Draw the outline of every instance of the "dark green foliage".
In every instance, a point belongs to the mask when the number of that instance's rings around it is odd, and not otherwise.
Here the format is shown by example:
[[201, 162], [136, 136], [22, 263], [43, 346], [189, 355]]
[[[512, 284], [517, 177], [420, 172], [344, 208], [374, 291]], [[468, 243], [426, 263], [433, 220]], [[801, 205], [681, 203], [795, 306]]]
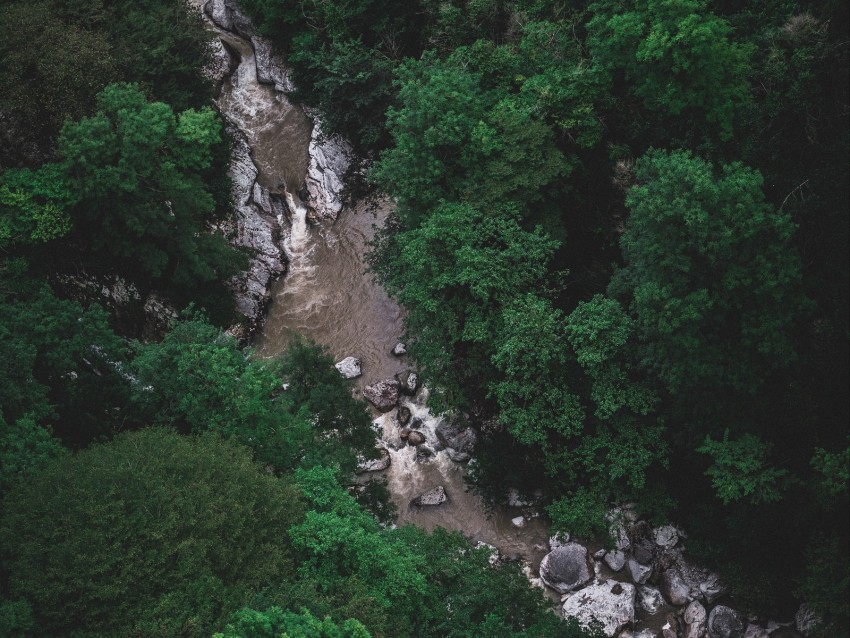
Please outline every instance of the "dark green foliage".
[[161, 343], [139, 344], [132, 369], [138, 378], [133, 385], [133, 421], [172, 426], [185, 433], [216, 432], [252, 448], [258, 459], [282, 471], [298, 466], [310, 467], [316, 463], [335, 464], [350, 472], [355, 468], [355, 453], [370, 454], [373, 450], [374, 437], [364, 407], [350, 396], [349, 385], [333, 367], [333, 361], [317, 346], [300, 342], [291, 346], [281, 361], [253, 358], [239, 348], [237, 342], [201, 318], [193, 317], [175, 324]]
[[626, 201], [632, 212], [621, 240], [625, 264], [612, 281], [608, 291], [629, 305], [642, 346], [639, 357], [643, 366], [655, 372], [673, 394], [700, 385], [755, 394], [769, 372], [795, 358], [790, 332], [805, 303], [800, 290], [800, 262], [790, 245], [794, 227], [787, 214], [775, 211], [763, 200], [761, 175], [739, 164], [725, 165], [717, 174], [710, 164], [685, 152], [651, 151], [635, 165], [638, 184], [630, 191]]
[[308, 611], [298, 614], [273, 607], [265, 612], [246, 610], [238, 612], [234, 615], [234, 622], [228, 625], [224, 632], [214, 634], [213, 638], [279, 638], [283, 636], [290, 638], [370, 638], [370, 634], [362, 624], [355, 620], [350, 619], [339, 625], [327, 617], [323, 620], [319, 620]]
[[253, 595], [283, 581], [292, 573], [294, 556], [285, 540], [286, 529], [299, 519], [302, 511], [297, 491], [287, 481], [267, 475], [252, 463], [246, 450], [214, 438], [195, 439], [153, 429], [117, 437], [113, 442], [53, 461], [28, 483], [13, 490], [5, 500], [1, 527], [3, 559], [12, 596], [27, 598], [45, 635], [110, 636], [206, 636], [232, 612], [251, 601]]

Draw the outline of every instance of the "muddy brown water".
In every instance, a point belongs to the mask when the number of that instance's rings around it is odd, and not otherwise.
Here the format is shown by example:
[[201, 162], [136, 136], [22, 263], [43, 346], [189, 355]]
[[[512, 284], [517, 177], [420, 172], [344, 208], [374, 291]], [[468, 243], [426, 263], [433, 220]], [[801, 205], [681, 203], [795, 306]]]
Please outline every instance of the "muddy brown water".
[[[313, 226], [306, 223], [306, 209], [295, 194], [304, 182], [309, 161], [308, 151], [312, 124], [299, 106], [293, 105], [271, 87], [257, 82], [254, 54], [250, 42], [236, 34], [219, 29], [207, 21], [224, 43], [239, 55], [239, 65], [224, 82], [216, 104], [247, 135], [259, 173], [258, 183], [287, 199], [292, 214], [289, 227], [285, 229], [284, 247], [289, 261], [286, 276], [274, 284], [265, 324], [253, 344], [259, 357], [279, 356], [297, 333], [325, 346], [336, 359], [354, 355], [362, 361], [363, 376], [356, 381], [357, 395], [366, 384], [391, 377], [413, 363], [390, 354], [402, 334], [403, 311], [366, 272], [365, 253], [376, 226], [382, 225], [393, 205], [387, 199], [358, 203], [344, 209], [336, 222]], [[398, 509], [398, 524], [412, 523], [430, 531], [439, 526], [460, 531], [472, 540], [492, 544], [507, 556], [524, 557], [537, 565], [545, 552], [548, 528], [540, 518], [532, 518], [519, 530], [510, 521], [521, 512], [515, 508], [503, 508], [489, 514], [478, 496], [467, 491], [463, 479], [466, 468], [451, 461], [444, 451], [438, 451], [430, 461], [415, 461], [415, 448], [405, 447], [390, 450], [392, 465], [385, 473], [392, 498]], [[445, 487], [449, 501], [436, 507], [409, 508], [410, 500], [438, 484]], [[434, 428], [440, 421], [424, 407], [424, 391], [409, 405], [423, 419], [431, 443], [435, 443]], [[373, 410], [373, 418], [380, 422], [393, 418], [395, 412], [383, 416]]]

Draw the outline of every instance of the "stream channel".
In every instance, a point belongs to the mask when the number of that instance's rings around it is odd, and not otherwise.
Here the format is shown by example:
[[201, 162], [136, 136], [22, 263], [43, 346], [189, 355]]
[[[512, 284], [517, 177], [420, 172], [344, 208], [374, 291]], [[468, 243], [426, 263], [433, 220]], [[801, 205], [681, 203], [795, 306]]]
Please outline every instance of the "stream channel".
[[[308, 208], [299, 197], [310, 160], [309, 151], [313, 124], [299, 105], [292, 104], [274, 85], [258, 83], [254, 49], [249, 38], [217, 26], [205, 15], [209, 29], [214, 30], [239, 64], [223, 81], [216, 103], [224, 115], [246, 135], [258, 173], [257, 183], [288, 201], [290, 220], [282, 220], [284, 249], [288, 262], [286, 275], [273, 284], [266, 320], [253, 344], [259, 356], [272, 357], [281, 354], [296, 333], [325, 346], [337, 361], [350, 355], [361, 359], [363, 375], [356, 380], [355, 392], [359, 397], [365, 385], [392, 377], [396, 373], [415, 364], [404, 357], [395, 357], [390, 352], [401, 336], [403, 311], [366, 272], [364, 258], [369, 240], [391, 210], [391, 203], [385, 198], [344, 207], [335, 222], [307, 223]], [[540, 518], [527, 515], [522, 529], [515, 526], [510, 520], [524, 513], [519, 507], [504, 507], [488, 513], [480, 497], [465, 490], [463, 465], [453, 462], [443, 449], [428, 459], [417, 459], [417, 448], [398, 444], [396, 410], [381, 415], [370, 406], [376, 431], [381, 432], [392, 462], [385, 472], [392, 499], [397, 507], [397, 524], [411, 523], [430, 531], [438, 526], [459, 531], [474, 542], [485, 542], [497, 548], [505, 556], [525, 559], [535, 573], [548, 548], [548, 527]], [[415, 397], [401, 400], [422, 423], [420, 429], [431, 449], [438, 447], [435, 429], [440, 420], [426, 408], [427, 388], [421, 388]], [[409, 501], [439, 484], [444, 487], [449, 500], [438, 506], [412, 508]], [[192, 3], [200, 9], [203, 3], [197, 0]]]

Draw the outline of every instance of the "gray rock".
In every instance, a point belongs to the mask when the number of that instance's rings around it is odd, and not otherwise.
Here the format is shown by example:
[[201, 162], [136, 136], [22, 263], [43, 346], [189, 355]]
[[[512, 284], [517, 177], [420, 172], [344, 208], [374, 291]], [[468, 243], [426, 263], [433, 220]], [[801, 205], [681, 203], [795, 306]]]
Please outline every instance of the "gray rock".
[[612, 571], [616, 572], [620, 570], [624, 567], [626, 560], [624, 552], [618, 550], [607, 552], [603, 560]]
[[357, 465], [356, 473], [360, 473], [381, 471], [387, 469], [391, 463], [391, 458], [389, 452], [384, 448], [379, 448], [380, 452], [380, 456], [376, 459], [363, 460]]
[[508, 505], [512, 507], [524, 507], [531, 506], [532, 502], [528, 500], [522, 498], [519, 492], [516, 488], [510, 488], [508, 491]]
[[795, 614], [795, 625], [798, 631], [805, 636], [809, 636], [816, 627], [821, 624], [822, 620], [809, 606], [804, 603], [802, 603]]
[[351, 146], [337, 135], [325, 135], [322, 131], [320, 119], [316, 116], [308, 150], [310, 159], [306, 181], [306, 186], [308, 194], [307, 201], [313, 221], [335, 220], [342, 208], [343, 177], [350, 166]]
[[425, 436], [421, 433], [412, 429], [407, 436], [407, 441], [408, 445], [413, 446], [417, 446], [421, 445], [426, 442]]
[[744, 634], [744, 638], [769, 638], [770, 634], [768, 632], [766, 628], [753, 624], [749, 624]]
[[704, 638], [707, 630], [707, 613], [702, 604], [698, 601], [692, 601], [685, 609], [683, 613], [683, 619], [687, 628], [687, 632], [684, 638]]
[[433, 450], [428, 447], [424, 445], [421, 445], [416, 448], [416, 462], [425, 462], [431, 460], [435, 454]]
[[393, 380], [385, 380], [366, 386], [363, 391], [363, 396], [381, 412], [387, 412], [393, 409], [397, 405], [399, 396], [399, 385], [397, 381]]
[[[280, 240], [281, 234], [280, 226], [271, 209], [271, 200], [266, 191], [256, 184], [258, 171], [251, 158], [249, 144], [244, 134], [229, 120], [226, 128], [233, 141], [232, 158], [228, 173], [232, 184], [232, 192], [236, 216], [220, 225], [219, 229], [233, 246], [248, 249], [253, 253], [248, 270], [233, 277], [227, 282], [236, 299], [237, 310], [246, 317], [253, 331], [261, 320], [264, 308], [270, 297], [270, 287], [274, 280], [284, 272], [284, 255]], [[258, 200], [269, 207], [268, 211], [257, 204]]]
[[546, 555], [540, 563], [540, 576], [544, 583], [559, 593], [563, 594], [583, 586], [593, 578], [593, 563], [585, 547], [572, 542], [556, 548]]
[[593, 556], [594, 560], [601, 560], [605, 557], [606, 553], [606, 549], [601, 549], [595, 552], [594, 552]]
[[[397, 414], [397, 418], [400, 425], [405, 426], [410, 422], [411, 418], [411, 412], [409, 408], [405, 406], [399, 406]], [[415, 427], [412, 424], [411, 427]], [[420, 423], [421, 426], [421, 420]]]
[[395, 356], [404, 356], [407, 352], [406, 344], [400, 342], [395, 345], [391, 351], [391, 354]]
[[746, 625], [746, 619], [738, 612], [729, 607], [722, 605], [718, 605], [712, 609], [708, 617], [708, 633], [711, 638], [743, 638]]
[[289, 71], [282, 59], [274, 51], [271, 41], [261, 36], [251, 36], [251, 43], [254, 50], [257, 79], [259, 83], [274, 85], [276, 90], [282, 92], [292, 92], [295, 88], [289, 76]]
[[629, 573], [633, 581], [637, 584], [642, 584], [647, 582], [652, 572], [652, 567], [644, 565], [633, 559], [629, 559], [627, 564], [628, 564]]
[[[213, 39], [210, 44], [210, 53], [208, 61], [202, 70], [203, 75], [212, 81], [216, 87], [220, 87], [225, 78], [231, 74], [238, 64], [238, 62], [231, 54], [229, 50], [225, 47], [220, 39]], [[216, 88], [217, 94], [220, 88]]]
[[661, 577], [660, 584], [660, 590], [666, 599], [671, 605], [678, 606], [686, 605], [695, 598], [688, 585], [683, 578], [680, 570], [676, 566], [664, 572]]
[[347, 379], [352, 379], [361, 376], [362, 372], [360, 359], [349, 356], [340, 361], [335, 364], [336, 369], [340, 372], [341, 375]]
[[563, 604], [563, 612], [565, 616], [575, 618], [583, 627], [589, 627], [593, 620], [600, 622], [605, 636], [612, 638], [618, 634], [624, 628], [634, 623], [635, 615], [635, 589], [633, 585], [626, 583], [620, 583], [610, 580], [588, 586], [572, 596]]
[[639, 608], [648, 614], [656, 614], [660, 608], [666, 604], [660, 592], [657, 588], [647, 585], [641, 585], [637, 587], [637, 595], [636, 597]]
[[678, 530], [670, 524], [654, 529], [654, 538], [656, 545], [664, 549], [671, 549], [678, 543], [679, 537]]
[[408, 369], [396, 374], [395, 379], [399, 382], [400, 386], [401, 392], [409, 396], [414, 396], [419, 386], [419, 378], [416, 372]]
[[525, 525], [525, 519], [523, 516], [519, 516], [512, 519], [511, 520], [512, 525], [517, 528], [523, 528]]
[[440, 485], [424, 493], [411, 501], [411, 506], [417, 507], [428, 506], [437, 506], [447, 501], [447, 495], [444, 487]]
[[719, 577], [716, 573], [701, 570], [698, 587], [701, 595], [709, 604], [713, 602], [726, 592], [726, 588], [721, 584]]
[[466, 463], [470, 461], [471, 457], [469, 453], [465, 452], [459, 452], [451, 448], [447, 448], [446, 451], [447, 454], [452, 461], [456, 463]]

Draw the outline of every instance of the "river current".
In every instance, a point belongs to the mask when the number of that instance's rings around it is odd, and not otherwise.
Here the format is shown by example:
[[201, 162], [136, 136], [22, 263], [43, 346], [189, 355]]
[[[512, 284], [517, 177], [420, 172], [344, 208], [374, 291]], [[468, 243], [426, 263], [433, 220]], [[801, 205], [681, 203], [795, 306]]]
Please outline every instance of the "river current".
[[[238, 58], [238, 66], [224, 81], [215, 102], [224, 115], [246, 134], [258, 172], [257, 183], [287, 200], [292, 219], [284, 220], [284, 248], [288, 261], [287, 274], [275, 283], [265, 322], [253, 344], [259, 356], [272, 357], [280, 355], [297, 333], [325, 346], [337, 360], [351, 355], [361, 360], [363, 373], [353, 389], [358, 397], [366, 384], [389, 378], [416, 363], [390, 354], [402, 333], [403, 311], [368, 274], [364, 259], [369, 241], [391, 210], [391, 201], [379, 197], [345, 206], [334, 223], [308, 224], [306, 207], [298, 196], [307, 175], [312, 123], [300, 106], [293, 104], [271, 85], [258, 83], [252, 41], [230, 31], [223, 30], [207, 19], [208, 26]], [[417, 459], [416, 448], [392, 442], [395, 410], [383, 415], [371, 408], [376, 431], [383, 434], [392, 465], [383, 472], [398, 513], [397, 524], [411, 523], [428, 530], [440, 527], [460, 531], [473, 541], [494, 545], [505, 556], [527, 559], [535, 570], [547, 548], [548, 529], [542, 519], [528, 515], [521, 529], [510, 521], [524, 513], [518, 508], [503, 507], [488, 513], [480, 497], [466, 490], [464, 480], [465, 466], [453, 462], [443, 450], [428, 459]], [[430, 444], [436, 442], [434, 430], [440, 420], [426, 408], [427, 387], [416, 396], [402, 401], [423, 424], [421, 430]], [[445, 488], [449, 500], [439, 506], [410, 508], [411, 499], [440, 484]], [[203, 2], [196, 0], [192, 3], [200, 9]]]

